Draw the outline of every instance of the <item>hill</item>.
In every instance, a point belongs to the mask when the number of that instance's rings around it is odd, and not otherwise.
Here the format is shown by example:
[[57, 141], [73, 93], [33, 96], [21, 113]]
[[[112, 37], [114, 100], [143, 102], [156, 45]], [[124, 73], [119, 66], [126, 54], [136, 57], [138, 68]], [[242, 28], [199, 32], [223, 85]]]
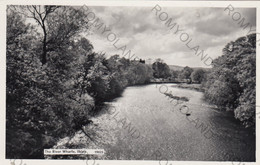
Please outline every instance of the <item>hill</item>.
[[171, 70], [177, 71], [181, 71], [184, 67], [176, 65], [168, 65]]
[[[184, 67], [183, 66], [173, 65], [168, 65], [171, 70], [176, 71], [181, 71]], [[210, 68], [196, 67], [191, 67], [193, 70], [202, 69], [206, 71], [209, 71], [210, 69]]]

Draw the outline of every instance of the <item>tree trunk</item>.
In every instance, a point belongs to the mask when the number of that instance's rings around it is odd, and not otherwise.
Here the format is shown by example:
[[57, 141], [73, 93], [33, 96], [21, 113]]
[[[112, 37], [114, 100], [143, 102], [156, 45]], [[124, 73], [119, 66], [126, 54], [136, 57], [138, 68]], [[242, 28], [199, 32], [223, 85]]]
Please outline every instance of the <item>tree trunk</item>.
[[47, 60], [47, 47], [46, 49], [47, 43], [46, 45], [47, 39], [47, 35], [44, 23], [43, 21], [43, 30], [44, 36], [43, 41], [43, 45], [42, 52], [43, 50], [42, 55], [42, 62], [41, 60], [42, 64], [42, 65], [46, 64]]

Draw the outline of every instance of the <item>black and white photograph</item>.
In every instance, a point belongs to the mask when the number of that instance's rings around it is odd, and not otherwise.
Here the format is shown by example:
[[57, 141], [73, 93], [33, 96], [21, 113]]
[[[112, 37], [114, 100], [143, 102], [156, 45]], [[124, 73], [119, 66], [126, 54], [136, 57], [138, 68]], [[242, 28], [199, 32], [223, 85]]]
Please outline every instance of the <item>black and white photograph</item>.
[[257, 163], [256, 121], [260, 118], [259, 105], [256, 100], [256, 49], [260, 44], [257, 29], [257, 7], [244, 7], [231, 2], [221, 6], [187, 6], [190, 4], [180, 6], [166, 5], [160, 1], [138, 5], [136, 1], [122, 5], [110, 2], [93, 4], [85, 0], [83, 5], [58, 4], [9, 4], [5, 6], [6, 20], [5, 53], [5, 114], [4, 118], [5, 150], [4, 159], [12, 160], [11, 165], [24, 165], [27, 159], [40, 160], [81, 160], [83, 164], [104, 165], [93, 161], [107, 160], [152, 161], [158, 164], [172, 165], [176, 161], [187, 161], [230, 162], [227, 164], [238, 164]]

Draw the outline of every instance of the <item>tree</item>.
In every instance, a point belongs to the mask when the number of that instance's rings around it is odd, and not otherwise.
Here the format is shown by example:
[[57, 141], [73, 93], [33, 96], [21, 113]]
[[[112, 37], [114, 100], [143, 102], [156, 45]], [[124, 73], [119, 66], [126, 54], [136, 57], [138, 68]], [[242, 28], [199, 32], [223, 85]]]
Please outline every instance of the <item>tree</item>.
[[41, 59], [42, 65], [46, 64], [47, 60], [48, 53], [54, 51], [60, 50], [67, 45], [70, 38], [83, 29], [87, 29], [87, 23], [84, 19], [84, 12], [80, 10], [69, 7], [54, 6], [44, 5], [31, 5], [27, 6], [11, 6], [10, 9], [22, 15], [26, 16], [26, 18], [35, 20], [36, 24], [40, 27], [42, 36], [41, 40], [42, 44]]
[[179, 78], [182, 79], [187, 79], [191, 81], [191, 74], [193, 71], [193, 69], [187, 66], [185, 67], [184, 67], [179, 75]]
[[202, 69], [196, 69], [198, 70], [194, 70], [191, 75], [191, 78], [193, 82], [196, 82], [201, 83], [205, 78], [205, 74], [206, 74], [204, 70]]
[[[91, 46], [86, 40], [82, 39], [81, 42], [76, 42], [82, 24], [78, 25], [76, 20], [75, 26], [69, 26], [77, 19], [73, 19], [75, 10], [71, 8], [64, 13], [59, 13], [58, 9], [50, 15], [54, 19], [46, 22], [58, 25], [46, 31], [48, 32], [53, 31], [62, 33], [53, 35], [52, 37], [60, 36], [54, 41], [52, 41], [52, 50], [48, 50], [51, 57], [45, 65], [41, 66], [42, 60], [42, 44], [41, 36], [36, 25], [29, 24], [26, 20], [28, 19], [24, 13], [20, 13], [20, 7], [16, 7], [17, 10], [8, 9], [7, 14], [7, 82], [6, 118], [7, 154], [7, 158], [43, 158], [43, 149], [52, 147], [58, 139], [66, 136], [70, 136], [89, 122], [89, 112], [93, 107], [93, 100], [88, 93], [77, 86], [77, 82], [81, 81], [81, 77], [83, 69], [82, 61], [91, 51]], [[69, 27], [74, 30], [58, 29], [55, 28], [60, 27]], [[60, 25], [54, 21], [58, 19], [65, 24]], [[62, 34], [69, 34], [65, 38]], [[69, 31], [74, 33], [66, 33]]]
[[[130, 85], [143, 84], [148, 83], [150, 80], [152, 76], [153, 72], [152, 68], [149, 66], [145, 64], [137, 62], [139, 63], [135, 64], [132, 64], [129, 69], [129, 74], [133, 76], [131, 76], [132, 78], [131, 77], [132, 84]], [[128, 77], [130, 77], [129, 75]]]
[[233, 110], [237, 105], [237, 100], [241, 91], [241, 89], [239, 85], [239, 83], [235, 77], [234, 78], [235, 74], [232, 70], [229, 69], [224, 68], [220, 69], [217, 69], [213, 72], [209, 74], [208, 79], [206, 85], [205, 98], [211, 103], [216, 105], [222, 109]]
[[[30, 34], [34, 34], [34, 27], [24, 23], [26, 19], [22, 16], [8, 9], [7, 14], [7, 52], [6, 71], [7, 71], [6, 94], [6, 134], [7, 158], [19, 158], [23, 156], [29, 157], [31, 156], [35, 156], [35, 152], [25, 144], [29, 144], [35, 150], [39, 150], [41, 135], [32, 135], [33, 131], [39, 132], [41, 129], [39, 121], [46, 116], [42, 116], [36, 123], [34, 118], [37, 113], [38, 109], [34, 107], [33, 100], [38, 99], [40, 103], [44, 95], [40, 89], [36, 87], [33, 81], [41, 72], [37, 66], [39, 61], [36, 60], [34, 55], [37, 41], [35, 37]], [[44, 103], [39, 105], [40, 106], [44, 106]], [[51, 140], [49, 144], [52, 144]]]
[[206, 91], [205, 92], [205, 98], [209, 101], [221, 107], [234, 112], [235, 118], [239, 119], [246, 127], [255, 126], [255, 102], [256, 70], [256, 34], [251, 34], [244, 37], [239, 37], [234, 43], [233, 41], [227, 44], [223, 50], [223, 55], [214, 60], [214, 64], [215, 63], [219, 65], [214, 65], [212, 71], [208, 76], [207, 81], [205, 84]]
[[[143, 84], [149, 82], [153, 72], [151, 67], [145, 64], [119, 57], [118, 54], [107, 59], [104, 54], [96, 53], [93, 51], [93, 47], [89, 40], [83, 37], [82, 33], [87, 30], [87, 23], [84, 19], [84, 12], [72, 7], [63, 7], [35, 6], [13, 6], [7, 9], [7, 18], [6, 71], [7, 75], [6, 94], [6, 146], [7, 150], [6, 155], [7, 158], [43, 158], [43, 149], [53, 147], [58, 140], [65, 137], [72, 137], [77, 131], [81, 131], [92, 140], [95, 140], [84, 131], [84, 126], [92, 122], [90, 118], [95, 106], [118, 95], [126, 86], [138, 84]], [[34, 24], [28, 20], [32, 18], [39, 24]]]
[[171, 72], [171, 77], [175, 79], [179, 77], [178, 76], [179, 72], [174, 70], [169, 71]]
[[105, 64], [106, 63], [107, 63], [106, 59], [104, 58], [104, 54], [91, 53], [87, 58], [87, 59], [84, 64], [85, 68], [85, 71], [87, 75], [86, 78], [87, 82], [86, 87], [87, 92], [95, 99], [95, 103], [98, 104], [103, 103], [108, 97], [109, 86], [110, 78], [110, 74], [108, 69]]
[[154, 71], [153, 76], [156, 78], [166, 78], [170, 77], [171, 73], [170, 75], [170, 70], [169, 66], [160, 59], [156, 59], [156, 61], [152, 64], [152, 68]]
[[[47, 48], [47, 33], [48, 27], [46, 24], [47, 17], [52, 13], [59, 7], [57, 6], [48, 6], [46, 5], [42, 6], [30, 5], [32, 6], [28, 6], [20, 7], [21, 10], [22, 8], [22, 14], [23, 14], [29, 18], [30, 18], [34, 19], [41, 28], [43, 32], [42, 47], [42, 54], [41, 61], [43, 65], [46, 63], [47, 59], [46, 60]], [[19, 12], [19, 10], [13, 6], [13, 8]]]

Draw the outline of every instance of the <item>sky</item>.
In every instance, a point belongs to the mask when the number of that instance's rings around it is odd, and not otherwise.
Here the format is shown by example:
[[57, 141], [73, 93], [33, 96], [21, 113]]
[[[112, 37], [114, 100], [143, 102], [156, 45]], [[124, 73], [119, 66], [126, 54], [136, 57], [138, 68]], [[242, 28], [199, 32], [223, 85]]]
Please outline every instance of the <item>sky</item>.
[[[117, 54], [121, 56], [123, 51], [118, 49], [120, 47], [126, 46], [126, 50], [131, 50], [132, 55], [136, 57], [147, 60], [150, 59], [154, 60], [160, 58], [169, 65], [174, 65], [196, 67], [210, 67], [200, 58], [202, 57], [196, 55], [195, 51], [190, 49], [191, 47], [199, 46], [199, 50], [203, 50], [205, 55], [214, 59], [222, 55], [222, 50], [226, 44], [248, 34], [249, 30], [249, 26], [252, 26], [251, 30], [254, 30], [256, 25], [256, 12], [255, 8], [239, 8], [234, 10], [232, 19], [232, 12], [228, 16], [228, 10], [224, 11], [225, 8], [193, 8], [189, 7], [185, 8], [175, 7], [161, 7], [161, 11], [158, 11], [157, 16], [155, 10], [150, 10], [154, 7], [119, 7], [115, 6], [103, 7], [98, 6], [92, 7], [90, 5], [88, 12], [92, 11], [93, 13], [87, 16], [91, 24], [97, 17], [104, 23], [102, 27], [98, 28], [93, 26], [90, 31], [86, 36], [90, 41], [93, 44], [95, 52], [105, 52], [107, 57]], [[177, 24], [174, 28], [171, 29], [164, 24], [172, 17], [172, 22]], [[244, 29], [237, 23], [244, 17], [244, 23], [251, 23], [248, 27]], [[188, 36], [187, 42], [191, 39], [187, 47], [186, 42], [183, 42]], [[177, 29], [177, 25], [180, 31], [174, 35]], [[117, 39], [118, 41], [116, 44], [112, 45]], [[179, 36], [183, 33], [187, 33], [185, 35]], [[104, 32], [104, 30], [112, 30], [108, 31]], [[160, 13], [165, 12], [164, 15]]]

